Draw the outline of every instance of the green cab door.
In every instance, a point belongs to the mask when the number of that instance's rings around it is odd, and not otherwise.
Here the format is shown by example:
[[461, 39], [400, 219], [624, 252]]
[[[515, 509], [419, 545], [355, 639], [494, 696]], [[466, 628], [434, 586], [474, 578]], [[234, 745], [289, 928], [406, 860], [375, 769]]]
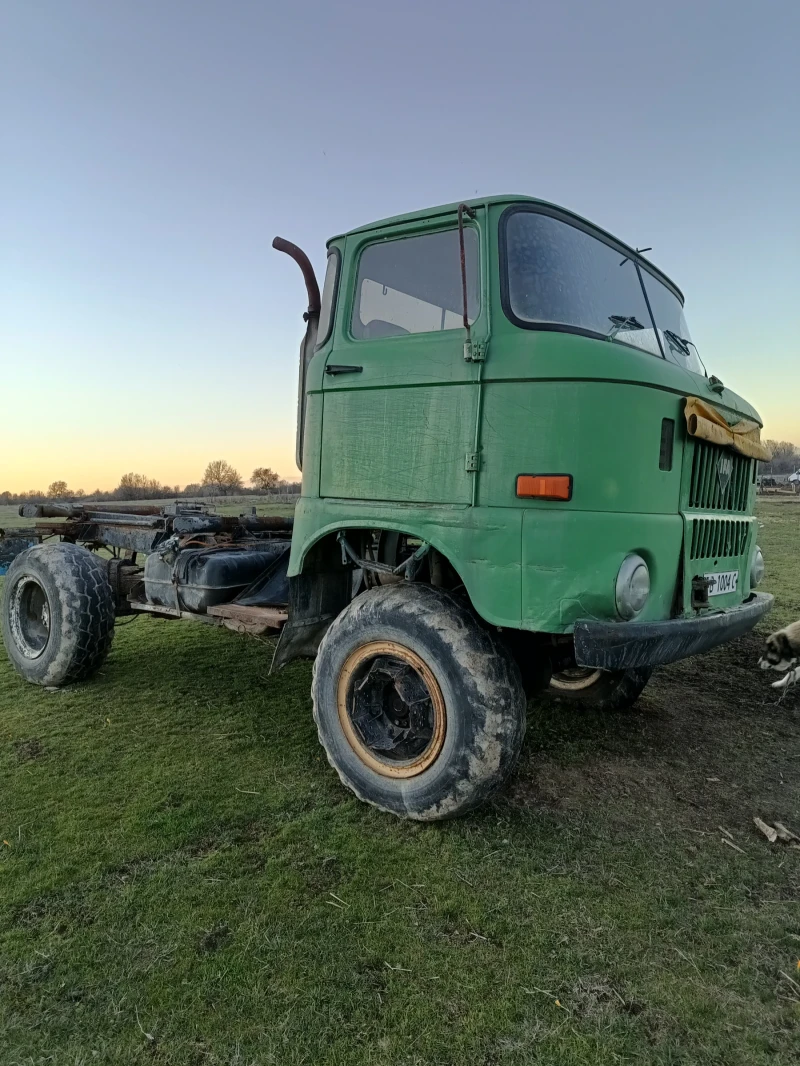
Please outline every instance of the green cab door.
[[[327, 356], [323, 381], [322, 443], [320, 466], [320, 496], [334, 498], [444, 504], [469, 504], [472, 490], [468, 458], [474, 446], [478, 388], [476, 366], [464, 359], [463, 297], [456, 211], [423, 223], [348, 236], [334, 339]], [[474, 340], [486, 336], [486, 300], [481, 298], [480, 244], [484, 219], [478, 210], [475, 221], [464, 220], [468, 305]]]

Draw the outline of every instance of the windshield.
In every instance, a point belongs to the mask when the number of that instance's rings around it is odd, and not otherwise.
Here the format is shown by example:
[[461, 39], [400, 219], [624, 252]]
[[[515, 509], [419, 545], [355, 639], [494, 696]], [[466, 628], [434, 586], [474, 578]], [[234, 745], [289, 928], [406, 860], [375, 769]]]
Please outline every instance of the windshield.
[[698, 374], [704, 374], [704, 369], [691, 338], [681, 302], [670, 289], [645, 270], [641, 270], [642, 276], [655, 321], [660, 335], [665, 358]]
[[575, 330], [609, 338], [702, 373], [702, 368], [690, 338], [679, 298], [664, 284], [617, 249], [584, 230], [542, 212], [520, 209], [508, 215], [505, 227], [508, 309], [518, 324], [532, 328]]

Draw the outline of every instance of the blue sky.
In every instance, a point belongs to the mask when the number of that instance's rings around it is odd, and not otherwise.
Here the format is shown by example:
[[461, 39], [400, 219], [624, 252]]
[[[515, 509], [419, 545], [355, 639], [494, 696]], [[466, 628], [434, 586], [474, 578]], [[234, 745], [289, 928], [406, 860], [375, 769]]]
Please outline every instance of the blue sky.
[[321, 273], [326, 237], [373, 219], [474, 195], [515, 190], [574, 208], [632, 244], [654, 247], [650, 257], [683, 288], [691, 331], [709, 368], [757, 405], [769, 436], [800, 440], [797, 339], [800, 141], [800, 5], [795, 2], [558, 3], [307, 3], [283, 4], [196, 0], [6, 0], [0, 20], [0, 226], [0, 489], [26, 490], [63, 476], [75, 487], [111, 486], [129, 469], [181, 484], [198, 479], [207, 460], [224, 456], [246, 475], [259, 464], [293, 475], [296, 365], [305, 299], [297, 269], [269, 246], [276, 232], [305, 246]]

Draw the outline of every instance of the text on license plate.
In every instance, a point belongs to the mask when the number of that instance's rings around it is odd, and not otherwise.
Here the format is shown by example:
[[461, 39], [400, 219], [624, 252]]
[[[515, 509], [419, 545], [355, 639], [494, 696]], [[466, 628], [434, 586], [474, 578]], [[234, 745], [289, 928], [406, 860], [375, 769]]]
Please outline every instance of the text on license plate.
[[737, 591], [739, 571], [728, 571], [730, 572], [708, 573], [704, 575], [709, 584], [708, 587], [708, 597], [735, 592]]

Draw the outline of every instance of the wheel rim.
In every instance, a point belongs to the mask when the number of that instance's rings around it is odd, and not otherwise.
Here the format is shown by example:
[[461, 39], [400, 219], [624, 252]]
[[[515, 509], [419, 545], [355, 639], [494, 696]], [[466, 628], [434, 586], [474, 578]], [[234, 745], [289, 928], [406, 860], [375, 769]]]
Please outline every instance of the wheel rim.
[[439, 685], [430, 669], [416, 653], [393, 641], [377, 641], [361, 646], [351, 653], [342, 667], [337, 687], [337, 705], [340, 724], [347, 740], [357, 757], [366, 765], [381, 775], [396, 778], [409, 778], [421, 774], [436, 761], [444, 745], [446, 730], [446, 716], [444, 699]]
[[28, 577], [21, 579], [14, 588], [10, 614], [10, 628], [16, 644], [23, 655], [29, 659], [38, 658], [44, 651], [49, 641], [51, 624], [51, 609], [45, 590], [34, 578]]
[[552, 674], [550, 685], [553, 689], [565, 691], [580, 691], [590, 687], [599, 679], [603, 672], [602, 670], [576, 666]]

